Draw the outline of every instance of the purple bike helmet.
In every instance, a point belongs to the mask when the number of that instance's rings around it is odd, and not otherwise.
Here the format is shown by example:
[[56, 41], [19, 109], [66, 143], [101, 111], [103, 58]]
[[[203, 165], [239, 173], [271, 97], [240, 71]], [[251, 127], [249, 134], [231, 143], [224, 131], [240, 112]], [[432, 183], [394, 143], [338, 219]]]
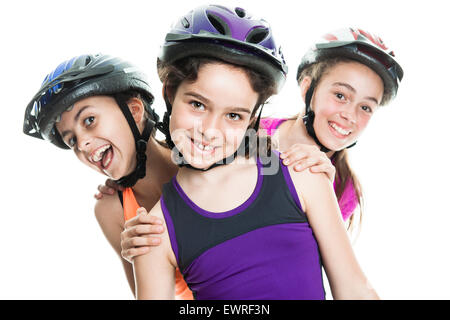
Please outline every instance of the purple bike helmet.
[[274, 81], [277, 85], [278, 91], [283, 87], [288, 69], [280, 47], [276, 46], [270, 25], [263, 19], [255, 18], [245, 10], [241, 8], [231, 8], [215, 5], [206, 5], [194, 9], [177, 21], [166, 36], [165, 41], [160, 51], [159, 59], [167, 64], [189, 56], [203, 56], [217, 58], [231, 63], [248, 67], [260, 72]]
[[[255, 18], [245, 10], [239, 7], [229, 8], [217, 5], [206, 5], [194, 9], [177, 21], [166, 36], [165, 40], [158, 58], [162, 62], [169, 64], [191, 56], [216, 58], [232, 64], [239, 65], [249, 68], [261, 73], [273, 82], [279, 92], [284, 84], [288, 70], [280, 47], [276, 46], [270, 25], [263, 19]], [[162, 122], [158, 124], [158, 128], [165, 134], [167, 143], [170, 148], [176, 149], [169, 132], [169, 122], [172, 106], [165, 96], [167, 109]], [[204, 170], [212, 169], [217, 166], [229, 163], [235, 159], [238, 151], [236, 153]], [[262, 107], [256, 123], [252, 129], [258, 130]], [[240, 148], [248, 148], [248, 139], [244, 139]], [[185, 166], [197, 169], [186, 163], [181, 163], [180, 166]], [[181, 153], [177, 153], [182, 162], [183, 162]]]

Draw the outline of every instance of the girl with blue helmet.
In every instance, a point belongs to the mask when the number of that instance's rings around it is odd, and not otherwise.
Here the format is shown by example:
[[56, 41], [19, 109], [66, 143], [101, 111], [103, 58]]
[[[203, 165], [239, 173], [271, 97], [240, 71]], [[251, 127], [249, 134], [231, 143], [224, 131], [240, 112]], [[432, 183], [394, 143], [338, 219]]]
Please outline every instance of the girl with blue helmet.
[[[133, 199], [142, 206], [151, 208], [159, 197], [161, 185], [167, 181], [176, 173], [177, 167], [170, 160], [170, 151], [154, 137], [158, 117], [152, 107], [154, 98], [145, 75], [133, 65], [117, 57], [99, 54], [78, 56], [63, 62], [52, 72], [46, 76], [39, 90], [28, 105], [25, 113], [24, 133], [34, 137], [47, 140], [63, 149], [72, 149], [79, 160], [91, 168], [109, 177], [125, 188], [132, 190]], [[125, 220], [130, 218], [133, 214], [129, 203], [122, 204], [118, 196], [110, 196], [97, 201], [95, 209], [96, 217], [105, 235], [119, 256], [121, 252], [120, 243], [120, 234], [124, 227]], [[182, 279], [179, 275], [177, 281], [177, 292], [180, 297], [188, 299], [193, 297]], [[125, 274], [134, 293], [134, 282], [132, 265], [122, 258]], [[150, 229], [155, 232], [158, 227], [156, 222]], [[150, 243], [158, 242], [158, 238], [151, 238]]]

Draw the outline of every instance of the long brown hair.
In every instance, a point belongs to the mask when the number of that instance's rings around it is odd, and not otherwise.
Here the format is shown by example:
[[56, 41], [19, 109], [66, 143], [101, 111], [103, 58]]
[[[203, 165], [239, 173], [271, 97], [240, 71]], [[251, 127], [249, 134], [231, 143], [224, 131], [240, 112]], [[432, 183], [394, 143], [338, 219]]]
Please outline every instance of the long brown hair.
[[[357, 227], [359, 232], [361, 228], [364, 202], [364, 196], [360, 182], [356, 175], [352, 169], [349, 162], [347, 148], [334, 153], [332, 160], [336, 169], [335, 190], [338, 201], [342, 198], [344, 192], [348, 184], [351, 184], [355, 192], [359, 207], [359, 210], [354, 210], [348, 221], [348, 230], [353, 234]], [[334, 57], [311, 65], [304, 69], [300, 75], [298, 81], [299, 86], [305, 77], [309, 77], [317, 84], [319, 83], [321, 78], [333, 67], [340, 63], [353, 62], [355, 61], [350, 59], [341, 57]], [[385, 88], [380, 106], [387, 104], [392, 97], [392, 93]]]

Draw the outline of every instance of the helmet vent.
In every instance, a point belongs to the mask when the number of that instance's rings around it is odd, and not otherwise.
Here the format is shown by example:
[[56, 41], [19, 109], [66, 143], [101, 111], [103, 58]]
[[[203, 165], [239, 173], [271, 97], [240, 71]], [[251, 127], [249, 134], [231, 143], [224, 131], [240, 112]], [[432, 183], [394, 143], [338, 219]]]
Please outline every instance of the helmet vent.
[[237, 7], [236, 9], [235, 7], [235, 11], [237, 15], [241, 18], [244, 18], [246, 15], [246, 13], [244, 9]]
[[219, 17], [210, 13], [208, 13], [207, 16], [209, 21], [220, 34], [225, 35], [230, 35], [230, 30], [227, 24]]
[[253, 29], [248, 35], [247, 34], [246, 41], [251, 43], [258, 44], [264, 40], [268, 35], [269, 33], [267, 29], [263, 28], [255, 28], [257, 29]]
[[87, 55], [86, 58], [85, 62], [85, 66], [87, 66], [91, 61], [91, 56]]

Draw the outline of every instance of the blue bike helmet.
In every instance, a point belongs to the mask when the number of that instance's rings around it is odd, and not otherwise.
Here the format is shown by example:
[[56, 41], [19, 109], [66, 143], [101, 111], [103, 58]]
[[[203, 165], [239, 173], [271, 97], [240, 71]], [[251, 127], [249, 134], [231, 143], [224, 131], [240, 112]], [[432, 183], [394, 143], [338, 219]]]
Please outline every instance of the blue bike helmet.
[[[46, 76], [38, 91], [27, 105], [24, 119], [23, 132], [33, 137], [47, 140], [63, 149], [69, 149], [62, 139], [55, 127], [55, 123], [59, 121], [62, 113], [72, 108], [75, 102], [81, 99], [97, 95], [110, 95], [114, 97], [128, 122], [135, 138], [138, 163], [136, 169], [132, 174], [117, 181], [121, 186], [133, 186], [138, 179], [145, 176], [145, 152], [147, 142], [158, 119], [157, 115], [151, 106], [154, 98], [145, 75], [131, 64], [119, 58], [101, 54], [95, 55], [81, 55], [63, 62], [54, 70]], [[141, 136], [125, 101], [114, 95], [131, 90], [138, 92], [145, 101], [146, 111], [151, 115]]]

